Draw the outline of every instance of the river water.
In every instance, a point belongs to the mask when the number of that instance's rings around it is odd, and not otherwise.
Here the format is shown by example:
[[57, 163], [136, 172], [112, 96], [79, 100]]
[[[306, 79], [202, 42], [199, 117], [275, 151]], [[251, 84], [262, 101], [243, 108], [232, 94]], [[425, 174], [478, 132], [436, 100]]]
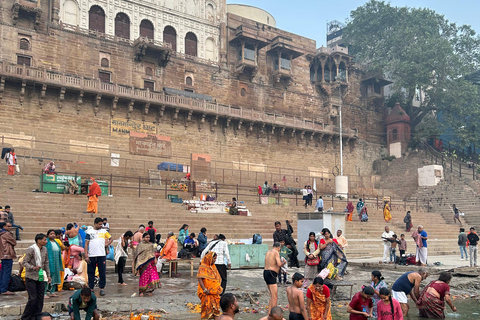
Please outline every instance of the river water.
[[[446, 319], [465, 320], [480, 320], [480, 300], [466, 299], [468, 300], [454, 300], [454, 304], [459, 311], [453, 313], [447, 305]], [[334, 306], [332, 316], [333, 320], [349, 320], [349, 315], [346, 311], [346, 307], [339, 308]], [[242, 312], [234, 318], [237, 320], [257, 320], [265, 316], [265, 313], [255, 314]], [[168, 319], [177, 320], [183, 319], [188, 320], [199, 320], [200, 316], [197, 314], [191, 314], [185, 315], [177, 315], [168, 317]], [[418, 317], [418, 312], [413, 303], [411, 302], [409, 315], [406, 319], [413, 320], [422, 319]], [[286, 310], [284, 313], [286, 319], [288, 319], [288, 313]]]

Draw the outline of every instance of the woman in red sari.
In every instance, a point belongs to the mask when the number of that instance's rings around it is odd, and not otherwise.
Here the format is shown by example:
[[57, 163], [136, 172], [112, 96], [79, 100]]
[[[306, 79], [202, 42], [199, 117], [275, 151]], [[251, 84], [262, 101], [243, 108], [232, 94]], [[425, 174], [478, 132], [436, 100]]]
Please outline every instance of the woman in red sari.
[[216, 257], [217, 259], [216, 253], [210, 251], [203, 258], [197, 274], [198, 283], [197, 294], [201, 301], [201, 319], [217, 319], [222, 314], [220, 306], [220, 295], [223, 290], [221, 286], [221, 277], [215, 265]]
[[135, 268], [140, 275], [139, 282], [139, 296], [144, 296], [145, 292], [149, 296], [151, 296], [156, 287], [160, 287], [160, 282], [156, 266], [155, 249], [157, 245], [150, 243], [150, 237], [148, 233], [144, 233], [142, 237], [142, 242], [138, 246], [136, 250], [135, 264]]
[[448, 304], [453, 312], [457, 311], [456, 307], [452, 304], [450, 292], [449, 283], [452, 277], [451, 273], [446, 272], [442, 272], [437, 280], [432, 281], [425, 287], [420, 296], [418, 300], [419, 316], [422, 318], [441, 319], [445, 319], [445, 302]]
[[353, 212], [355, 208], [354, 207], [352, 203], [353, 202], [348, 202], [348, 204], [346, 208], [347, 212], [348, 212], [347, 221], [353, 221]]

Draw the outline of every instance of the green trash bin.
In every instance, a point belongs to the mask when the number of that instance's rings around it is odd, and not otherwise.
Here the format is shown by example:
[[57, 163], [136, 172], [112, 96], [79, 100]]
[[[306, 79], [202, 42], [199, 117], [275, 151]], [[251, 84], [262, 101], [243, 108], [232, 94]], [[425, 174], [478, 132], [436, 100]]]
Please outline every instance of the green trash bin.
[[[40, 182], [40, 189], [41, 191], [43, 186], [43, 192], [60, 193], [66, 193], [65, 186], [69, 180], [75, 180], [75, 176], [71, 175], [64, 175], [46, 174], [42, 174]], [[80, 187], [81, 181], [81, 176], [77, 176], [76, 182]]]
[[[101, 190], [101, 196], [108, 196], [109, 194], [109, 183], [107, 181], [95, 180], [98, 184]], [[89, 181], [88, 184], [90, 186], [92, 184], [90, 180], [87, 181]]]

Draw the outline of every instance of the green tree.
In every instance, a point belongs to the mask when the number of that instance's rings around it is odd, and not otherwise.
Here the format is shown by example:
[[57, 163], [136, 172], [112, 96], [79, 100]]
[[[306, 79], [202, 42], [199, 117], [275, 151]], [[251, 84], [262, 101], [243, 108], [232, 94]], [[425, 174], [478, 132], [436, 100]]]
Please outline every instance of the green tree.
[[[478, 70], [480, 59], [480, 39], [472, 28], [466, 25], [458, 26], [454, 23], [450, 23], [444, 16], [426, 8], [395, 7], [383, 1], [372, 0], [351, 12], [351, 16], [343, 34], [345, 40], [350, 46], [350, 52], [355, 58], [357, 62], [365, 64], [370, 71], [379, 71], [394, 82], [393, 88], [398, 97], [404, 97], [402, 106], [411, 118], [413, 131], [424, 118], [435, 110], [444, 112], [449, 125], [456, 133], [462, 131], [456, 127], [461, 122], [457, 115], [461, 114], [467, 128], [472, 128], [468, 123], [479, 120], [476, 114], [480, 108], [480, 101], [477, 87], [469, 81], [464, 80], [466, 76]], [[425, 97], [419, 108], [411, 105], [419, 89]], [[472, 140], [472, 137], [463, 136], [465, 140]], [[477, 134], [480, 138], [480, 127]]]

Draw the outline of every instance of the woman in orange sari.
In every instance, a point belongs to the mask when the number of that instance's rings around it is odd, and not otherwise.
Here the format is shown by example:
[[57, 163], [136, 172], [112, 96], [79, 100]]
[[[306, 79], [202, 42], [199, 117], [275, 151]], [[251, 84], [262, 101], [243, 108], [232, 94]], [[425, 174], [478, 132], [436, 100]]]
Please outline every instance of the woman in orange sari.
[[385, 201], [383, 212], [385, 221], [388, 223], [392, 218], [391, 213], [391, 209], [389, 201], [387, 201], [389, 200]]
[[324, 283], [323, 279], [320, 277], [316, 277], [313, 282], [308, 288], [306, 296], [307, 296], [307, 311], [309, 319], [316, 320], [332, 320], [331, 312], [331, 308], [330, 293], [329, 289]]
[[218, 319], [222, 312], [220, 306], [220, 295], [223, 290], [221, 286], [221, 277], [215, 265], [216, 257], [216, 253], [210, 251], [203, 258], [197, 274], [198, 283], [197, 294], [201, 301], [201, 319]]
[[346, 208], [347, 213], [348, 211], [347, 221], [354, 221], [352, 220], [353, 216], [354, 207], [352, 203], [353, 202], [348, 202], [348, 204]]

